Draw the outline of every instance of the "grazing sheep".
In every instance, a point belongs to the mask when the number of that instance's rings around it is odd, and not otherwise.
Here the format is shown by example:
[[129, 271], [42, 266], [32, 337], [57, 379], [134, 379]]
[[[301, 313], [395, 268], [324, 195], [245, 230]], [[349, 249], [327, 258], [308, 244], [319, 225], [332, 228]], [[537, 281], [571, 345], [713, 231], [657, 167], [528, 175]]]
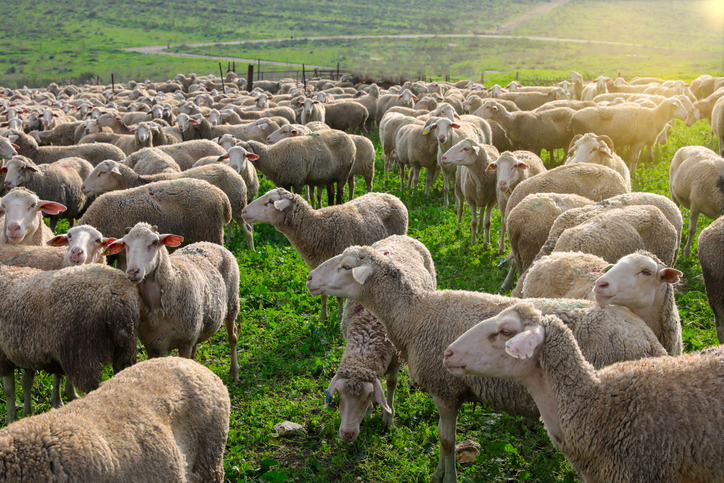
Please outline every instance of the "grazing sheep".
[[[369, 193], [339, 206], [330, 206], [315, 211], [299, 194], [293, 194], [282, 188], [278, 188], [267, 193], [248, 205], [243, 212], [244, 220], [250, 223], [269, 223], [286, 236], [308, 266], [313, 269], [326, 260], [340, 253], [346, 248], [357, 243], [365, 243], [370, 244], [392, 235], [403, 235], [407, 233], [408, 221], [408, 213], [404, 204], [395, 196], [382, 193]], [[325, 321], [327, 316], [326, 304], [327, 300], [323, 296], [320, 320]]]
[[228, 391], [222, 381], [209, 370], [192, 361], [171, 357], [141, 362], [118, 373], [90, 394], [56, 411], [25, 419], [0, 431], [0, 480], [21, 482], [46, 481], [131, 481], [135, 482], [188, 481], [224, 482], [223, 454], [227, 439], [230, 410]]
[[[521, 385], [496, 379], [457, 378], [444, 369], [442, 362], [444, 351], [450, 343], [481, 320], [493, 316], [515, 303], [516, 299], [481, 293], [449, 290], [439, 291], [420, 290], [410, 279], [423, 271], [423, 267], [396, 263], [394, 257], [388, 257], [370, 247], [354, 246], [322, 264], [308, 275], [307, 284], [310, 293], [348, 297], [361, 303], [377, 317], [387, 330], [387, 336], [407, 362], [410, 380], [419, 390], [430, 393], [440, 415], [438, 430], [441, 452], [433, 482], [455, 482], [455, 430], [458, 412], [464, 402], [479, 401], [495, 409], [530, 417], [538, 416], [534, 401]], [[600, 307], [586, 301], [534, 300], [536, 308], [561, 317], [573, 326], [589, 361], [600, 367], [625, 359], [639, 358], [666, 354], [649, 328], [637, 317], [624, 308], [612, 306]]]
[[[136, 362], [136, 336], [139, 320], [139, 302], [137, 289], [126, 280], [122, 272], [103, 265], [91, 264], [50, 271], [43, 271], [31, 268], [0, 266], [0, 289], [4, 295], [0, 301], [0, 310], [3, 314], [3, 322], [0, 326], [0, 373], [3, 377], [9, 424], [16, 419], [14, 368], [26, 369], [23, 379], [24, 399], [24, 416], [31, 413], [31, 390], [35, 371], [41, 370], [56, 374], [65, 374], [71, 384], [86, 393], [97, 388], [101, 379], [101, 363], [112, 363], [116, 372]], [[51, 405], [58, 407], [62, 404], [55, 384]]]
[[721, 267], [721, 256], [724, 243], [724, 218], [718, 218], [701, 232], [698, 242], [698, 258], [700, 262], [708, 301], [714, 316], [715, 325], [718, 339], [720, 344], [724, 344], [724, 271]]
[[206, 241], [222, 245], [224, 240], [224, 226], [231, 221], [231, 207], [228, 197], [218, 188], [203, 180], [189, 179], [161, 181], [130, 189], [103, 194], [96, 199], [81, 218], [78, 224], [89, 224], [109, 237], [120, 238], [124, 236], [126, 227], [132, 226], [141, 221], [146, 221], [161, 227], [162, 232], [180, 233], [187, 243]]
[[[112, 145], [103, 143], [73, 146], [55, 146], [39, 147], [36, 140], [21, 131], [15, 130], [8, 130], [1, 134], [12, 143], [17, 146], [15, 154], [19, 154], [31, 159], [36, 165], [52, 163], [64, 158], [74, 157], [78, 157], [86, 160], [94, 166], [100, 162], [107, 159], [118, 161], [123, 161], [126, 157], [123, 151]], [[7, 154], [2, 152], [4, 158]]]
[[201, 139], [200, 140], [188, 141], [181, 143], [170, 145], [151, 148], [145, 148], [127, 157], [117, 161], [122, 161], [134, 170], [136, 165], [145, 155], [145, 151], [149, 149], [157, 150], [170, 156], [178, 165], [182, 172], [191, 168], [197, 160], [207, 156], [221, 156], [226, 152], [217, 144], [209, 140]]
[[193, 358], [199, 344], [211, 338], [221, 325], [225, 324], [231, 352], [231, 363], [230, 374], [237, 383], [239, 367], [237, 361], [238, 330], [236, 326], [236, 318], [239, 312], [239, 267], [234, 255], [221, 245], [205, 242], [193, 243], [169, 255], [166, 246], [178, 247], [183, 240], [182, 236], [171, 234], [159, 234], [157, 227], [140, 221], [123, 238], [110, 244], [106, 250], [106, 254], [114, 254], [126, 249], [126, 274], [129, 280], [138, 287], [142, 302], [140, 323], [138, 335], [150, 357], [159, 357], [176, 348], [181, 357]]
[[[246, 151], [259, 157], [255, 159], [247, 157], [255, 167], [277, 186], [287, 189], [293, 188], [295, 192], [301, 193], [304, 185], [327, 187], [328, 205], [342, 203], [344, 188], [353, 166], [356, 150], [354, 142], [350, 136], [337, 130], [327, 130], [283, 140], [271, 146], [254, 141], [240, 144]], [[334, 186], [336, 182], [336, 198]]]
[[711, 150], [701, 146], [687, 146], [679, 149], [671, 160], [669, 175], [669, 183], [671, 198], [677, 206], [682, 206], [690, 210], [688, 234], [687, 240], [683, 250], [683, 256], [689, 258], [693, 239], [696, 233], [698, 217], [700, 213], [709, 218], [716, 219], [724, 212], [724, 191], [722, 190], [724, 181], [724, 159]]
[[[339, 409], [341, 421], [339, 429], [340, 438], [347, 443], [352, 442], [358, 437], [360, 422], [372, 412], [372, 396], [384, 408], [383, 421], [385, 425], [391, 426], [394, 414], [393, 400], [397, 381], [397, 374], [402, 362], [398, 357], [396, 349], [387, 338], [384, 327], [371, 312], [354, 300], [347, 300], [340, 325], [347, 344], [338, 369], [327, 390], [328, 396], [325, 401], [325, 408], [335, 392], [339, 392]], [[387, 256], [393, 257], [397, 260], [424, 266], [429, 274], [426, 278], [422, 272], [419, 281], [421, 289], [436, 290], [436, 276], [433, 262], [430, 253], [423, 244], [416, 240], [406, 236], [394, 235], [374, 243], [372, 247]], [[385, 399], [380, 380], [385, 374], [387, 378], [387, 398]]]
[[455, 193], [458, 200], [457, 223], [458, 229], [462, 216], [464, 202], [469, 206], [472, 216], [471, 221], [472, 241], [474, 245], [477, 240], [478, 223], [477, 208], [480, 207], [480, 217], [484, 222], [484, 246], [488, 245], [490, 238], [490, 221], [493, 208], [497, 201], [495, 183], [495, 174], [488, 170], [491, 163], [498, 159], [499, 154], [493, 146], [485, 144], [479, 144], [470, 139], [463, 139], [444, 154], [440, 159], [443, 166], [449, 165], [458, 166], [455, 182]]
[[[166, 173], [148, 176], [139, 175], [125, 165], [111, 161], [105, 161], [98, 165], [83, 183], [83, 192], [98, 195], [111, 191], [135, 188], [155, 182], [182, 179], [196, 179], [206, 181], [220, 189], [225, 193], [231, 204], [232, 218], [240, 227], [244, 233], [250, 248], [253, 250], [253, 239], [251, 227], [243, 220], [241, 213], [247, 202], [246, 186], [242, 178], [231, 168], [220, 163], [193, 168], [180, 173]], [[232, 226], [230, 224], [226, 242], [230, 244], [232, 237]]]
[[4, 215], [2, 231], [0, 235], [0, 244], [15, 244], [41, 246], [53, 237], [53, 232], [42, 222], [43, 214], [56, 215], [66, 209], [64, 205], [52, 201], [42, 200], [30, 190], [20, 187], [12, 190], [0, 200], [0, 214]]
[[[616, 153], [612, 140], [604, 135], [598, 136], [592, 133], [587, 133], [583, 135], [579, 134], [572, 139], [568, 149], [568, 158], [565, 164], [568, 165], [576, 163], [592, 163], [602, 165], [613, 169], [621, 175], [626, 183], [630, 186], [630, 173], [629, 169], [625, 163]], [[665, 134], [666, 128], [663, 129]]]
[[68, 219], [71, 228], [77, 220], [91, 202], [84, 194], [81, 189], [84, 180], [94, 168], [89, 162], [79, 158], [68, 158], [47, 164], [37, 165], [28, 158], [23, 156], [16, 156], [8, 161], [0, 170], [0, 174], [5, 174], [5, 188], [10, 189], [21, 186], [35, 193], [39, 198], [61, 204], [67, 208], [62, 214], [50, 215], [50, 230], [54, 232], [58, 219]]
[[585, 349], [573, 332], [560, 318], [552, 314], [544, 315], [531, 304], [521, 303], [474, 327], [449, 346], [445, 354], [445, 364], [453, 374], [513, 379], [523, 384], [535, 400], [554, 446], [565, 454], [571, 465], [587, 481], [626, 483], [635, 481], [640, 483], [718, 481], [724, 480], [724, 467], [719, 456], [724, 449], [724, 439], [717, 421], [721, 413], [721, 405], [718, 397], [724, 372], [720, 356], [705, 354], [690, 354], [669, 358], [654, 358], [623, 362], [597, 370], [585, 358]]
[[[507, 213], [506, 218], [507, 231], [514, 262], [511, 266], [506, 278], [501, 287], [502, 290], [509, 290], [512, 286], [515, 273], [523, 274], [533, 262], [540, 249], [545, 243], [551, 227], [560, 214], [567, 210], [594, 203], [590, 199], [574, 194], [544, 193], [528, 194], [514, 209]], [[511, 295], [518, 296], [516, 288]], [[522, 287], [522, 283], [519, 279], [518, 287]]]

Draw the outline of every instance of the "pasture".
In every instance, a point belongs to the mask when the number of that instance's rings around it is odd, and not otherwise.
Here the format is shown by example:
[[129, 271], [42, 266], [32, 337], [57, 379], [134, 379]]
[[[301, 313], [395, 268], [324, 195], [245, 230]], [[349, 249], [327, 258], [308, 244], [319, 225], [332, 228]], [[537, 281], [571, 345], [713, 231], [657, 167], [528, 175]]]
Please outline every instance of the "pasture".
[[[309, 295], [304, 282], [309, 270], [286, 238], [269, 225], [255, 225], [256, 252], [250, 252], [240, 235], [228, 248], [236, 255], [241, 272], [239, 330], [240, 383], [234, 384], [228, 375], [229, 350], [223, 330], [198, 349], [196, 360], [213, 370], [228, 385], [233, 410], [224, 461], [227, 481], [258, 482], [428, 482], [438, 459], [437, 412], [430, 397], [409, 387], [406, 370], [402, 371], [396, 397], [394, 428], [384, 428], [379, 407], [362, 423], [360, 436], [353, 444], [342, 443], [337, 434], [339, 416], [335, 409], [323, 410], [324, 392], [337, 369], [344, 346], [335, 304], [331, 304], [331, 316], [325, 324], [319, 324], [320, 298]], [[484, 407], [465, 404], [458, 420], [458, 442], [469, 438], [482, 444], [481, 456], [472, 464], [458, 465], [459, 482], [572, 482], [577, 480], [563, 456], [552, 448], [543, 424], [491, 411]], [[442, 208], [441, 177], [428, 200], [421, 190], [400, 192], [398, 173], [383, 174], [378, 136], [372, 135], [378, 151], [374, 191], [388, 192], [401, 198], [409, 209], [409, 235], [425, 243], [435, 260], [439, 289], [460, 289], [497, 293], [508, 269], [495, 267], [501, 259], [492, 248], [470, 245], [470, 215], [467, 207], [460, 229], [456, 228], [455, 213]], [[717, 344], [712, 314], [708, 305], [694, 243], [691, 259], [679, 258], [676, 267], [686, 275], [678, 288], [677, 301], [682, 321], [685, 353]], [[645, 160], [632, 180], [633, 191], [649, 191], [668, 196], [668, 164], [677, 148], [685, 145], [709, 145], [708, 125], [701, 120], [690, 129], [677, 120], [667, 145], [660, 150], [657, 164]], [[37, 377], [34, 405], [36, 413], [49, 411], [51, 376]], [[302, 424], [308, 433], [278, 437], [271, 427], [286, 420]], [[492, 246], [498, 246], [500, 215], [496, 209], [493, 217]], [[273, 187], [269, 181], [262, 181], [260, 194]], [[711, 222], [703, 217], [699, 221], [699, 231]], [[5, 419], [5, 403], [0, 404], [0, 419]], [[357, 195], [362, 194], [364, 183], [357, 183]], [[63, 232], [67, 226], [61, 221], [57, 232]], [[689, 212], [682, 209], [686, 227]], [[19, 381], [17, 399], [22, 400]], [[141, 359], [146, 357], [139, 343]]]

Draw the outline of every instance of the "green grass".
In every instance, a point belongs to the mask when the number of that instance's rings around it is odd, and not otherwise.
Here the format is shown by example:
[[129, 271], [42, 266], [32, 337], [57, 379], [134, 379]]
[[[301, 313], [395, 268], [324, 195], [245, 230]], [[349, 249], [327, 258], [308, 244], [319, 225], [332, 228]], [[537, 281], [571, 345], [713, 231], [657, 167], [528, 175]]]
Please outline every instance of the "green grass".
[[[256, 252], [248, 251], [241, 235], [229, 247], [237, 258], [241, 271], [239, 330], [240, 383], [232, 383], [228, 377], [229, 351], [223, 329], [199, 348], [196, 360], [213, 370], [228, 385], [232, 407], [230, 429], [225, 458], [225, 469], [228, 482], [428, 482], [440, 455], [436, 433], [437, 412], [429, 396], [410, 388], [406, 370], [402, 370], [396, 398], [394, 428], [384, 428], [379, 408], [362, 424], [359, 438], [352, 444], [343, 443], [337, 435], [339, 416], [335, 409], [323, 410], [323, 394], [339, 363], [344, 343], [339, 330], [336, 304], [331, 304], [330, 318], [325, 324], [319, 322], [320, 298], [309, 295], [304, 284], [309, 269], [284, 237], [269, 225], [255, 225]], [[466, 403], [461, 412], [457, 429], [458, 441], [470, 438], [482, 444], [482, 453], [475, 463], [458, 466], [459, 480], [468, 483], [525, 481], [536, 482], [572, 482], [577, 480], [564, 457], [553, 449], [542, 425]], [[420, 191], [400, 192], [397, 173], [384, 177], [379, 160], [374, 190], [394, 193], [406, 203], [410, 217], [409, 234], [423, 242], [430, 250], [435, 261], [440, 289], [464, 289], [496, 293], [507, 271], [495, 267], [500, 258], [492, 249], [470, 244], [470, 216], [467, 208], [460, 229], [456, 228], [453, 210], [442, 210], [441, 179], [436, 182], [430, 200]], [[694, 242], [691, 260], [680, 259], [675, 266], [685, 273], [676, 295], [683, 326], [685, 352], [717, 344], [712, 315], [707, 302]], [[668, 195], [668, 164], [676, 149], [685, 145], [709, 145], [708, 125], [701, 121], [690, 130], [677, 120], [668, 144], [660, 151], [657, 164], [645, 159], [633, 179], [633, 188]], [[51, 377], [39, 374], [34, 391], [35, 412], [48, 412]], [[287, 420], [303, 424], [308, 434], [276, 438], [272, 425]], [[493, 247], [498, 245], [500, 215], [495, 210], [492, 231]], [[261, 192], [271, 189], [270, 182], [262, 180]], [[0, 403], [0, 418], [5, 419], [5, 402]], [[699, 230], [712, 221], [699, 219]], [[61, 232], [68, 227], [62, 221], [57, 230]], [[17, 399], [22, 400], [19, 381]], [[357, 196], [364, 192], [359, 182]], [[689, 211], [683, 210], [686, 225]], [[379, 140], [373, 136], [379, 154]], [[141, 359], [146, 357], [139, 345]]]

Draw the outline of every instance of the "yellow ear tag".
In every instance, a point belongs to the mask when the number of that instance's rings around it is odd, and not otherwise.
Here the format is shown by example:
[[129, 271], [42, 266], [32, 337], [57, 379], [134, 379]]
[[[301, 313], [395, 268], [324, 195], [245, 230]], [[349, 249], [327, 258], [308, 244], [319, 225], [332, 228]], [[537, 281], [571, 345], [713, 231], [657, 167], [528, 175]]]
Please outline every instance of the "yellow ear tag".
[[425, 128], [423, 132], [423, 134], [428, 134], [430, 130], [428, 129], [430, 128]]

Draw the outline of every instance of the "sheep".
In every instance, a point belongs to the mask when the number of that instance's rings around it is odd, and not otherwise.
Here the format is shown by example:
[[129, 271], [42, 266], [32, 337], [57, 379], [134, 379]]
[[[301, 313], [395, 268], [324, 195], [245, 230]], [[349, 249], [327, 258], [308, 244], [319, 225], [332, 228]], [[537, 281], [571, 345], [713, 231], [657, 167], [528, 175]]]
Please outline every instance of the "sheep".
[[566, 298], [594, 300], [592, 289], [596, 281], [603, 273], [602, 269], [610, 264], [607, 261], [596, 255], [580, 252], [561, 252], [557, 251], [535, 260], [529, 268], [522, 284], [521, 298]]
[[682, 206], [690, 210], [688, 234], [687, 241], [683, 250], [683, 256], [689, 258], [693, 239], [696, 233], [697, 221], [700, 213], [709, 218], [716, 219], [724, 212], [724, 191], [722, 191], [722, 178], [724, 174], [724, 160], [710, 149], [700, 146], [688, 146], [678, 149], [671, 162], [669, 174], [669, 185], [671, 198], [677, 206]]
[[200, 140], [188, 141], [181, 143], [151, 148], [145, 148], [127, 157], [115, 161], [122, 161], [128, 166], [134, 169], [136, 164], [146, 155], [146, 150], [151, 149], [167, 154], [176, 162], [182, 171], [184, 171], [192, 167], [197, 160], [206, 156], [220, 156], [226, 152], [219, 145], [209, 140], [202, 139]]
[[139, 221], [123, 238], [108, 245], [105, 254], [115, 254], [125, 250], [126, 256], [126, 277], [138, 287], [142, 302], [138, 335], [150, 357], [160, 357], [177, 348], [179, 356], [193, 359], [199, 344], [211, 338], [221, 325], [225, 324], [231, 355], [230, 374], [235, 382], [239, 381], [237, 355], [238, 331], [235, 321], [239, 312], [239, 266], [233, 254], [221, 245], [207, 242], [192, 243], [170, 255], [166, 247], [178, 247], [185, 238], [181, 235], [159, 233], [157, 227]]
[[[271, 146], [254, 141], [240, 144], [248, 152], [258, 156], [255, 160], [247, 156], [257, 170], [262, 173], [277, 186], [287, 189], [293, 188], [299, 194], [305, 185], [316, 186], [327, 186], [328, 204], [332, 205], [335, 200], [337, 204], [342, 203], [344, 186], [348, 179], [355, 159], [356, 148], [353, 140], [345, 133], [334, 130], [327, 130], [283, 140]], [[336, 182], [336, 198], [334, 187]]]
[[537, 92], [525, 92], [505, 93], [500, 96], [501, 99], [513, 101], [522, 111], [532, 111], [548, 102], [567, 98], [567, 94], [561, 87], [557, 87], [547, 93]]
[[413, 100], [418, 100], [416, 96], [412, 92], [406, 89], [401, 94], [386, 94], [378, 98], [376, 117], [375, 120], [379, 126], [380, 122], [388, 109], [397, 106], [412, 108], [414, 108]]
[[464, 203], [468, 204], [472, 217], [471, 221], [472, 243], [475, 244], [477, 240], [478, 218], [476, 210], [480, 206], [480, 218], [484, 220], [484, 246], [488, 245], [490, 237], [490, 220], [493, 208], [497, 201], [495, 183], [495, 174], [487, 170], [491, 163], [498, 159], [499, 154], [493, 146], [477, 143], [470, 139], [464, 139], [447, 151], [441, 158], [441, 165], [460, 166], [456, 173], [455, 186], [455, 194], [458, 199], [457, 224], [458, 229], [461, 220]]
[[0, 479], [19, 482], [68, 480], [73, 481], [194, 481], [222, 482], [224, 478], [223, 455], [228, 433], [230, 402], [226, 387], [216, 375], [199, 364], [179, 358], [165, 358], [141, 362], [120, 372], [84, 398], [56, 411], [25, 419], [0, 431]]
[[[56, 235], [45, 243], [51, 247], [68, 247], [64, 254], [63, 268], [77, 265], [99, 263], [105, 265], [106, 261], [105, 257], [103, 253], [106, 247], [116, 239], [104, 237], [101, 232], [89, 225], [78, 225], [69, 229], [65, 234]], [[1, 263], [9, 264], [6, 261]]]
[[719, 153], [724, 155], [724, 102], [720, 98], [714, 106], [711, 118], [711, 129], [715, 136], [717, 137], [719, 146]]
[[[136, 362], [136, 342], [139, 319], [139, 302], [137, 289], [126, 280], [122, 272], [103, 265], [93, 264], [72, 267], [53, 271], [44, 271], [31, 268], [0, 266], [0, 289], [3, 295], [0, 305], [4, 320], [0, 327], [0, 343], [2, 347], [0, 354], [0, 373], [3, 377], [8, 424], [16, 419], [14, 368], [26, 369], [23, 377], [24, 401], [23, 415], [28, 416], [32, 410], [30, 397], [35, 370], [44, 370], [54, 374], [65, 374], [71, 384], [86, 393], [97, 388], [101, 379], [101, 363], [112, 363], [116, 372]], [[51, 403], [55, 408], [61, 405], [58, 389], [59, 385], [55, 384]], [[28, 320], [34, 320], [33, 324], [28, 325]]]
[[310, 99], [304, 99], [303, 104], [301, 123], [304, 125], [311, 122], [326, 122], [326, 106], [321, 101]]
[[180, 173], [181, 169], [174, 159], [168, 154], [162, 151], [155, 149], [143, 149], [141, 153], [135, 158], [135, 163], [132, 170], [141, 175], [151, 175], [163, 173]]
[[282, 126], [277, 130], [266, 137], [266, 143], [270, 145], [287, 138], [311, 133], [312, 132], [316, 132], [322, 130], [331, 129], [325, 123], [317, 122], [311, 122], [306, 125], [296, 124], [289, 124]]
[[671, 358], [655, 358], [624, 362], [598, 370], [585, 359], [585, 349], [571, 329], [558, 317], [535, 310], [533, 304], [521, 303], [493, 318], [486, 320], [464, 334], [447, 348], [444, 363], [452, 373], [511, 379], [518, 381], [526, 387], [538, 405], [552, 443], [565, 454], [571, 465], [587, 482], [602, 481], [616, 483], [635, 482], [721, 481], [724, 477], [724, 467], [719, 456], [724, 447], [724, 440], [717, 424], [700, 422], [718, 420], [721, 410], [718, 394], [724, 374], [720, 356], [705, 354], [689, 354]]
[[394, 143], [396, 156], [400, 169], [400, 177], [401, 189], [404, 189], [404, 183], [406, 179], [405, 166], [410, 166], [411, 170], [410, 177], [407, 184], [416, 188], [419, 180], [420, 169], [426, 168], [425, 195], [429, 197], [431, 187], [441, 170], [440, 166], [437, 160], [438, 142], [436, 138], [427, 127], [442, 118], [432, 117], [425, 123], [418, 121], [400, 126], [397, 130]]
[[[98, 165], [86, 179], [82, 186], [84, 193], [99, 195], [111, 191], [135, 188], [155, 182], [183, 179], [196, 179], [206, 181], [222, 190], [231, 203], [232, 219], [242, 228], [250, 249], [254, 250], [252, 228], [244, 222], [241, 213], [247, 202], [246, 186], [242, 178], [229, 167], [222, 164], [207, 165], [195, 168], [179, 173], [165, 173], [148, 176], [139, 175], [125, 165], [111, 161], [105, 161]], [[230, 244], [232, 236], [232, 226], [230, 224], [226, 241]]]
[[353, 199], [355, 188], [355, 175], [360, 175], [364, 177], [367, 191], [371, 192], [373, 188], [373, 184], [375, 167], [375, 161], [376, 155], [374, 145], [371, 140], [363, 136], [355, 135], [350, 135], [355, 145], [355, 157], [351, 172], [347, 181], [348, 187], [348, 201]]
[[630, 172], [624, 161], [616, 154], [613, 142], [608, 136], [602, 135], [598, 136], [592, 133], [587, 133], [583, 135], [579, 134], [572, 139], [568, 149], [568, 158], [565, 164], [567, 165], [577, 163], [593, 163], [609, 167], [618, 172], [623, 178], [626, 184], [630, 186]]
[[451, 147], [463, 139], [470, 139], [479, 143], [490, 143], [490, 134], [486, 136], [479, 127], [475, 124], [462, 121], [458, 122], [445, 118], [441, 118], [426, 124], [426, 129], [423, 133], [434, 131], [438, 141], [437, 160], [443, 175], [443, 208], [449, 207], [449, 201], [450, 177], [457, 172], [457, 167], [442, 163], [441, 158]]
[[242, 127], [241, 132], [244, 136], [261, 138], [263, 141], [271, 134], [281, 128], [276, 122], [272, 121], [268, 118], [261, 118], [251, 123], [247, 124]]
[[572, 135], [568, 129], [569, 122], [576, 111], [572, 109], [563, 107], [540, 112], [509, 112], [501, 105], [494, 101], [489, 101], [475, 113], [485, 119], [490, 119], [498, 123], [504, 129], [507, 136], [517, 149], [531, 151], [539, 157], [542, 149], [547, 149], [551, 154], [551, 161], [553, 161], [553, 151], [560, 148], [565, 150], [570, 143]]
[[96, 199], [77, 223], [91, 225], [107, 236], [118, 238], [124, 237], [126, 227], [133, 226], [141, 220], [156, 224], [165, 232], [181, 233], [187, 243], [206, 241], [222, 245], [224, 238], [224, 226], [231, 221], [231, 207], [228, 197], [218, 188], [203, 180], [181, 179], [182, 180], [161, 181], [130, 189], [103, 194]]
[[31, 191], [23, 187], [19, 187], [12, 190], [0, 200], [0, 214], [4, 215], [3, 220], [2, 234], [0, 234], [0, 244], [13, 244], [41, 246], [53, 237], [53, 233], [42, 221], [43, 214], [56, 215], [66, 209], [62, 204], [52, 201], [42, 200]]
[[[351, 134], [358, 130], [362, 132], [366, 131], [366, 124], [369, 114], [366, 108], [360, 103], [351, 100], [347, 102], [338, 102], [324, 105], [325, 113], [323, 121], [333, 129], [338, 129], [347, 132]], [[312, 119], [317, 121], [320, 119]]]
[[[395, 196], [382, 193], [369, 193], [341, 205], [314, 210], [303, 198], [282, 188], [278, 188], [268, 192], [248, 205], [242, 212], [244, 220], [250, 223], [269, 223], [286, 236], [308, 266], [313, 269], [326, 260], [340, 253], [346, 248], [356, 243], [372, 243], [392, 235], [403, 235], [407, 233], [408, 223], [408, 213], [404, 204]], [[320, 320], [325, 321], [327, 317], [327, 298], [322, 296], [322, 308]]]
[[[370, 414], [372, 409], [371, 400], [373, 395], [384, 411], [383, 418], [384, 425], [391, 426], [394, 414], [393, 406], [394, 394], [397, 383], [397, 375], [402, 361], [398, 358], [396, 349], [387, 338], [384, 327], [371, 312], [355, 301], [349, 299], [346, 303], [340, 325], [347, 344], [338, 369], [327, 390], [326, 407], [335, 392], [339, 392], [339, 410], [341, 419], [339, 434], [342, 440], [349, 443], [354, 441], [359, 433], [359, 426], [362, 420]], [[373, 244], [373, 248], [397, 260], [424, 266], [428, 273], [420, 272], [419, 284], [422, 289], [436, 290], [436, 276], [433, 262], [430, 253], [424, 245], [418, 241], [406, 236], [393, 235]], [[387, 398], [385, 399], [380, 380], [383, 375], [387, 375]]]
[[502, 215], [501, 228], [501, 233], [498, 254], [504, 253], [505, 244], [506, 220], [506, 208], [508, 200], [516, 187], [524, 180], [530, 177], [547, 171], [540, 158], [534, 154], [527, 151], [515, 151], [513, 152], [505, 152], [496, 160], [489, 165], [487, 169], [495, 171], [496, 181], [496, 195], [498, 207]]
[[613, 81], [609, 78], [599, 76], [596, 81], [585, 86], [582, 90], [580, 99], [583, 101], [588, 101], [592, 100], [598, 95], [607, 93], [607, 84]]
[[721, 249], [724, 238], [724, 218], [718, 218], [707, 227], [701, 231], [698, 242], [698, 258], [700, 262], [708, 301], [714, 316], [715, 326], [719, 343], [724, 345], [724, 285], [722, 279], [724, 272], [720, 269]]
[[250, 153], [240, 146], [234, 146], [227, 151], [227, 153], [219, 158], [223, 160], [228, 158], [229, 166], [240, 174], [246, 185], [247, 200], [247, 204], [251, 203], [258, 195], [259, 183], [256, 167], [248, 160], [257, 156], [252, 153]]
[[91, 201], [81, 191], [82, 182], [92, 171], [93, 167], [89, 162], [79, 158], [67, 158], [49, 164], [37, 165], [25, 156], [16, 156], [7, 162], [0, 170], [0, 174], [5, 174], [5, 188], [10, 189], [21, 186], [35, 193], [39, 198], [59, 203], [66, 207], [65, 211], [60, 214], [50, 216], [50, 229], [53, 233], [60, 218], [69, 219], [70, 228], [74, 226], [75, 221], [85, 210]]
[[385, 173], [389, 172], [392, 168], [393, 161], [393, 157], [392, 153], [395, 148], [395, 143], [397, 132], [403, 125], [411, 124], [417, 122], [416, 118], [409, 116], [405, 116], [401, 114], [388, 114], [383, 118], [379, 124], [379, 136], [382, 147], [382, 154], [381, 156], [384, 160], [384, 169]]
[[[456, 419], [461, 405], [467, 401], [479, 401], [495, 409], [535, 418], [538, 414], [534, 402], [522, 386], [494, 379], [458, 379], [445, 370], [441, 362], [447, 346], [460, 335], [483, 319], [493, 316], [515, 303], [515, 299], [481, 293], [449, 290], [431, 291], [420, 289], [409, 281], [425, 268], [396, 263], [393, 257], [387, 257], [370, 247], [353, 246], [309, 272], [306, 286], [312, 294], [336, 295], [358, 301], [375, 315], [386, 328], [387, 336], [398, 350], [402, 359], [407, 361], [410, 380], [415, 387], [431, 395], [440, 415], [438, 430], [441, 452], [433, 482], [455, 482], [454, 452]], [[574, 327], [588, 359], [598, 368], [626, 358], [630, 359], [667, 354], [649, 328], [626, 309], [614, 306], [599, 307], [585, 301], [539, 299], [534, 301], [536, 307], [563, 318]]]
[[35, 140], [21, 131], [15, 130], [8, 130], [1, 134], [12, 143], [18, 146], [16, 149], [17, 153], [31, 159], [36, 165], [52, 163], [61, 159], [71, 157], [78, 157], [86, 160], [94, 166], [100, 162], [107, 159], [118, 161], [123, 161], [126, 157], [123, 151], [112, 145], [104, 143], [100, 143], [87, 145], [69, 146], [57, 146], [39, 147]]
[[[502, 290], [509, 290], [512, 286], [515, 273], [523, 274], [534, 260], [540, 249], [545, 243], [551, 227], [559, 215], [566, 210], [591, 204], [592, 200], [576, 194], [542, 193], [534, 193], [526, 196], [516, 207], [506, 214], [506, 228], [514, 261], [510, 268], [506, 278], [501, 287]], [[519, 281], [518, 287], [522, 287], [522, 283]], [[516, 296], [516, 290], [511, 295]]]
[[650, 140], [655, 139], [668, 122], [675, 118], [686, 120], [689, 113], [680, 100], [672, 97], [663, 101], [656, 108], [632, 108], [623, 106], [586, 108], [576, 112], [570, 119], [570, 128], [574, 135], [592, 132], [598, 135], [606, 135], [619, 147], [629, 146], [629, 153], [628, 164], [631, 171], [635, 172], [641, 150]]

